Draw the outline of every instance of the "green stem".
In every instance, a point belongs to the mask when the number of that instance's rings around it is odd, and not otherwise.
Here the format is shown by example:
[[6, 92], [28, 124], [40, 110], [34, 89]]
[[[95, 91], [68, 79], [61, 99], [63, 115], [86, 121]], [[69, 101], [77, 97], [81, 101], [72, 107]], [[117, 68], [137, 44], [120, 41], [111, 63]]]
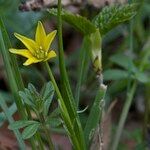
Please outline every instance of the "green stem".
[[[63, 84], [63, 86], [66, 86], [66, 89], [61, 89], [63, 90], [65, 94], [63, 94], [64, 100], [66, 106], [68, 105], [69, 107], [69, 104], [71, 108], [74, 112], [76, 110], [74, 110], [75, 106], [75, 103], [71, 88], [70, 86], [68, 77], [65, 65], [65, 61], [64, 54], [63, 46], [62, 31], [62, 22], [61, 11], [62, 9], [61, 0], [58, 0], [58, 15], [57, 13], [58, 17], [58, 43], [59, 59], [59, 65], [61, 77], [61, 81]], [[69, 96], [67, 93], [68, 90]], [[71, 113], [70, 111], [71, 115], [73, 112]], [[67, 98], [66, 96], [67, 94]], [[74, 107], [72, 107], [73, 105]]]
[[63, 99], [58, 87], [54, 77], [51, 70], [49, 65], [47, 61], [45, 64], [49, 75], [51, 80], [53, 84], [59, 99], [62, 101], [63, 101]]
[[44, 150], [44, 146], [41, 138], [40, 133], [37, 132], [35, 135], [35, 139], [38, 141], [39, 149], [40, 150]]
[[63, 45], [62, 32], [62, 23], [61, 12], [62, 8], [61, 4], [61, 0], [58, 0], [58, 44], [59, 58], [59, 66], [61, 75], [61, 79], [63, 82], [67, 82], [68, 85], [69, 80], [68, 82], [68, 78], [65, 65], [64, 53], [63, 49]]
[[52, 140], [50, 136], [50, 133], [48, 129], [44, 123], [43, 127], [45, 134], [47, 138], [48, 143], [50, 150], [54, 150], [54, 146]]
[[[74, 146], [76, 150], [81, 150], [81, 149], [83, 150], [85, 149], [82, 149], [82, 146], [81, 148], [78, 142], [78, 138], [77, 140], [74, 129], [74, 125], [72, 124], [75, 123], [71, 121], [68, 110], [67, 109], [61, 94], [58, 87], [54, 77], [47, 61], [45, 64], [49, 75], [54, 87], [58, 97], [58, 101], [61, 113], [62, 116], [68, 132], [69, 132], [68, 135], [69, 135], [71, 139], [73, 144], [75, 144], [72, 146]], [[73, 119], [76, 120], [76, 118]]]
[[125, 102], [125, 104], [123, 108], [123, 110], [121, 114], [121, 116], [119, 122], [119, 123], [116, 134], [114, 138], [115, 139], [113, 143], [112, 150], [117, 150], [117, 149], [119, 142], [122, 132], [124, 126], [127, 116], [128, 112], [132, 102], [133, 96], [134, 96], [137, 85], [137, 81], [134, 81], [133, 85], [131, 86], [130, 93], [127, 94], [127, 98]]

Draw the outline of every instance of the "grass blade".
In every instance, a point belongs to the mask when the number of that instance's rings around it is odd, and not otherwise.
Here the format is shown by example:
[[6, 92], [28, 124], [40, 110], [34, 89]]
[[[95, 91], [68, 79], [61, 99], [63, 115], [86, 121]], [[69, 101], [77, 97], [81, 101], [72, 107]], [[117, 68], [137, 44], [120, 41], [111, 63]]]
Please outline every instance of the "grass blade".
[[25, 111], [23, 105], [23, 104], [18, 95], [18, 89], [15, 78], [14, 79], [15, 75], [14, 72], [12, 68], [12, 64], [11, 64], [12, 62], [9, 54], [8, 49], [6, 46], [6, 42], [5, 44], [6, 40], [4, 43], [3, 33], [4, 29], [2, 25], [2, 20], [0, 20], [0, 48], [2, 55], [5, 67], [8, 80], [9, 84], [11, 90], [13, 95], [14, 95], [16, 104], [18, 109], [18, 110], [23, 118], [27, 115], [25, 115]]
[[77, 110], [79, 105], [80, 94], [81, 86], [83, 81], [83, 77], [85, 77], [87, 66], [88, 65], [87, 62], [89, 59], [88, 59], [90, 48], [89, 42], [87, 38], [85, 37], [83, 41], [83, 43], [80, 54], [80, 59], [78, 67], [78, 78], [76, 88], [75, 99], [76, 97]]
[[92, 133], [95, 133], [92, 131], [95, 131], [98, 125], [101, 118], [102, 110], [100, 106], [100, 105], [104, 99], [107, 88], [106, 86], [102, 84], [100, 87], [100, 88], [97, 93], [95, 100], [92, 107], [87, 121], [86, 124], [84, 131], [84, 134], [87, 147], [89, 147], [90, 141], [92, 138]]

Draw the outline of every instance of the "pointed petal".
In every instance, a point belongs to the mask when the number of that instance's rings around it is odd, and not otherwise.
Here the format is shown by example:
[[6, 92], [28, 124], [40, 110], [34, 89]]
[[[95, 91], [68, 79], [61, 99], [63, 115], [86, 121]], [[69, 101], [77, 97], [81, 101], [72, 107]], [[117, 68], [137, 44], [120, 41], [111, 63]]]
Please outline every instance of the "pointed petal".
[[49, 59], [57, 56], [55, 52], [56, 51], [51, 50], [48, 54], [47, 58], [43, 61], [47, 61]]
[[34, 57], [30, 57], [32, 58], [27, 59], [23, 65], [26, 66], [31, 65], [29, 64], [37, 63], [43, 60], [40, 60]]
[[50, 46], [56, 35], [57, 31], [58, 30], [55, 30], [53, 31], [47, 35], [44, 43], [44, 48], [47, 52], [49, 50]]
[[14, 49], [12, 48], [8, 50], [10, 51], [10, 52], [14, 54], [17, 54], [23, 56], [27, 58], [33, 57], [30, 51], [26, 49]]
[[36, 44], [34, 40], [33, 42], [33, 40], [19, 34], [15, 33], [14, 34], [17, 39], [18, 39], [25, 45], [27, 49], [29, 49], [31, 53], [34, 53], [37, 48], [38, 50], [37, 44]]
[[43, 41], [45, 41], [46, 35], [44, 28], [41, 22], [39, 20], [36, 31], [35, 39], [38, 44], [38, 45], [43, 47], [44, 46]]

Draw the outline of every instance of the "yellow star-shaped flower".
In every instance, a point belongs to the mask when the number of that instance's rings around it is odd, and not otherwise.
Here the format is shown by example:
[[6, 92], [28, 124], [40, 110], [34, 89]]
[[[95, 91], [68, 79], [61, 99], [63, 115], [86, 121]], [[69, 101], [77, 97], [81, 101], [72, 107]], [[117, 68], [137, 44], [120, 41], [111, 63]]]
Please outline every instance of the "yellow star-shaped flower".
[[45, 31], [41, 22], [39, 20], [37, 27], [35, 37], [35, 41], [19, 34], [15, 33], [14, 34], [17, 39], [18, 39], [25, 45], [26, 49], [15, 49], [13, 48], [9, 49], [10, 52], [16, 54], [23, 56], [27, 58], [28, 58], [23, 65], [27, 66], [33, 63], [37, 63], [42, 61], [46, 61], [51, 58], [56, 57], [56, 54], [54, 50], [51, 50], [49, 51], [50, 46], [57, 32], [56, 30], [53, 31], [47, 35], [46, 35]]

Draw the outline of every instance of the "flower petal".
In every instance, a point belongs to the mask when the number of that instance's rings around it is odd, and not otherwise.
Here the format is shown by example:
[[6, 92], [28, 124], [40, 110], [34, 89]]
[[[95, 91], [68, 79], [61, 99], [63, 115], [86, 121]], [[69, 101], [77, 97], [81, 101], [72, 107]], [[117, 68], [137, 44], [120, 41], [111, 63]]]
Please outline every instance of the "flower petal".
[[49, 59], [57, 56], [55, 52], [56, 51], [51, 50], [48, 54], [47, 58], [43, 61], [47, 61]]
[[29, 64], [37, 63], [43, 60], [40, 60], [34, 57], [29, 57], [31, 58], [27, 59], [23, 65], [26, 66], [31, 65]]
[[10, 52], [14, 54], [17, 54], [23, 56], [27, 58], [33, 57], [30, 51], [26, 49], [14, 49], [12, 48], [8, 50], [10, 51]]
[[47, 35], [44, 43], [44, 47], [46, 51], [48, 51], [51, 44], [57, 32], [57, 30], [55, 30], [53, 31]]
[[34, 51], [38, 49], [38, 47], [35, 41], [33, 41], [33, 40], [21, 35], [17, 33], [14, 33], [15, 37], [21, 41], [27, 48], [27, 50], [28, 48], [30, 52], [32, 53], [36, 52]]
[[45, 41], [46, 37], [46, 34], [43, 26], [41, 22], [39, 20], [36, 31], [35, 40], [36, 41], [38, 45], [43, 47], [44, 46], [43, 41]]

